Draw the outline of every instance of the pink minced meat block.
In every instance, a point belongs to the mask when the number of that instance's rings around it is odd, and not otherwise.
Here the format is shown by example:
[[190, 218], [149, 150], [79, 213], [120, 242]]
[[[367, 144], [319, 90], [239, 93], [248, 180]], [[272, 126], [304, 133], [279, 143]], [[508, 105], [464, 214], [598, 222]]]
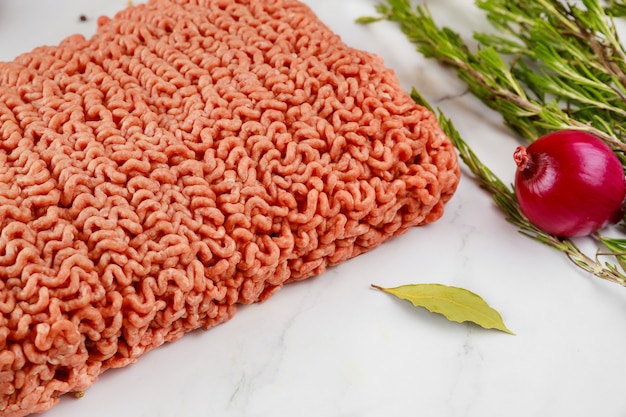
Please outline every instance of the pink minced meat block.
[[0, 413], [6, 417], [17, 417], [50, 409], [64, 393], [85, 391], [106, 369], [128, 365], [149, 350], [197, 328], [208, 328], [231, 318], [239, 305], [265, 300], [285, 283], [321, 274], [325, 269], [369, 250], [412, 227], [437, 220], [457, 187], [460, 172], [455, 151], [432, 113], [414, 103], [379, 57], [348, 47], [303, 4], [294, 0], [155, 0], [119, 12], [113, 19], [101, 17], [96, 34], [89, 40], [75, 34], [56, 46], [40, 47], [0, 66]]

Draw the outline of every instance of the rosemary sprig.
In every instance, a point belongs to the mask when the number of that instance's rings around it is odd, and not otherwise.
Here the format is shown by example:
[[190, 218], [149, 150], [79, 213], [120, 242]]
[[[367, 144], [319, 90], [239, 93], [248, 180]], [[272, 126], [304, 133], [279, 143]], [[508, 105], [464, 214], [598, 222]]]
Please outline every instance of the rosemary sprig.
[[[613, 239], [606, 237], [598, 236], [599, 240], [605, 245], [609, 252], [598, 252], [595, 258], [591, 258], [581, 250], [572, 239], [562, 239], [544, 232], [530, 223], [522, 213], [512, 189], [504, 184], [489, 168], [485, 166], [461, 137], [451, 121], [437, 108], [439, 123], [458, 151], [461, 159], [477, 178], [482, 188], [486, 189], [492, 196], [495, 203], [505, 214], [508, 221], [518, 227], [521, 233], [539, 242], [564, 252], [572, 262], [584, 270], [605, 280], [626, 286], [626, 276], [617, 268], [609, 264], [600, 262], [599, 255], [612, 255], [616, 257], [622, 270], [626, 267], [626, 239]], [[415, 102], [435, 111], [416, 89], [412, 89], [411, 96]]]
[[[378, 19], [385, 19], [398, 23], [402, 31], [425, 57], [435, 59], [454, 68], [461, 79], [466, 82], [471, 93], [502, 115], [506, 124], [521, 136], [531, 140], [549, 131], [570, 128], [588, 131], [604, 140], [615, 149], [626, 153], [626, 145], [619, 137], [623, 130], [616, 124], [626, 121], [626, 103], [618, 96], [617, 75], [594, 73], [596, 86], [606, 86], [606, 78], [611, 77], [612, 96], [598, 94], [593, 88], [570, 81], [574, 75], [579, 79], [589, 80], [590, 70], [580, 56], [568, 55], [560, 49], [549, 48], [554, 41], [554, 27], [549, 23], [542, 23], [542, 13], [550, 9], [544, 3], [561, 3], [556, 0], [477, 0], [477, 5], [486, 10], [488, 19], [496, 29], [506, 30], [502, 36], [480, 33], [474, 34], [481, 47], [472, 52], [460, 35], [449, 28], [438, 26], [426, 6], [419, 5], [413, 10], [409, 0], [387, 0], [387, 4], [379, 4], [376, 8], [382, 17], [358, 19], [362, 23], [369, 23]], [[561, 31], [568, 40], [571, 28], [569, 24]], [[570, 48], [576, 51], [584, 47], [591, 48], [582, 42]], [[590, 60], [589, 51], [585, 51], [585, 58]], [[607, 120], [615, 120], [609, 125], [602, 122]], [[562, 16], [560, 21], [569, 21]], [[619, 116], [618, 121], [611, 114]]]
[[[626, 168], [626, 133], [623, 127], [626, 122], [626, 54], [620, 42], [613, 18], [626, 14], [625, 0], [613, 0], [605, 8], [596, 0], [582, 0], [582, 5], [578, 6], [559, 0], [476, 0], [476, 5], [484, 11], [496, 34], [475, 32], [474, 37], [479, 45], [474, 51], [453, 29], [438, 26], [425, 5], [412, 7], [409, 0], [386, 0], [375, 7], [380, 16], [360, 18], [357, 22], [368, 23], [383, 20], [395, 21], [407, 37], [425, 57], [434, 59], [455, 69], [459, 77], [468, 85], [469, 91], [488, 106], [501, 114], [505, 124], [522, 137], [532, 140], [550, 131], [568, 128], [587, 131], [601, 138], [612, 147]], [[599, 245], [594, 257], [585, 254], [574, 241], [550, 235], [533, 226], [521, 212], [512, 187], [505, 184], [481, 162], [455, 129], [451, 121], [438, 109], [440, 123], [456, 147], [462, 160], [476, 177], [481, 186], [491, 194], [495, 203], [505, 214], [508, 221], [517, 226], [522, 234], [565, 253], [574, 264], [597, 277], [626, 286], [626, 240], [596, 234], [590, 238]], [[427, 102], [413, 89], [412, 96], [416, 102], [428, 106]], [[606, 255], [615, 260], [617, 265], [602, 260]]]

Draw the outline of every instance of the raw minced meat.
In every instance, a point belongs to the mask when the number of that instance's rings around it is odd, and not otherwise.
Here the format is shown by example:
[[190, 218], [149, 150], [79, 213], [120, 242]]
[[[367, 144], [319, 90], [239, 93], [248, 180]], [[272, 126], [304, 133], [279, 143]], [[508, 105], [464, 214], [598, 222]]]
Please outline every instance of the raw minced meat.
[[412, 227], [437, 220], [458, 185], [459, 171], [455, 151], [432, 113], [414, 103], [379, 57], [347, 46], [303, 4], [293, 0], [155, 0], [123, 10], [112, 19], [101, 17], [94, 37], [71, 36], [58, 45], [40, 47], [0, 66], [0, 412], [7, 417], [17, 417], [50, 409], [63, 393], [85, 391], [104, 370], [133, 363], [145, 352], [196, 328], [208, 328], [232, 318], [238, 304], [265, 300], [286, 282], [304, 279], [373, 248]]

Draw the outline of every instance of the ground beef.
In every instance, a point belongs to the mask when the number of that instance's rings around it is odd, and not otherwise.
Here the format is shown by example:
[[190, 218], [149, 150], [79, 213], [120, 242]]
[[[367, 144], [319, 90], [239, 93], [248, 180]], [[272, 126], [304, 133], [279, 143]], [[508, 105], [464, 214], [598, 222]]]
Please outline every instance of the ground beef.
[[113, 18], [100, 17], [96, 34], [89, 40], [75, 34], [56, 46], [40, 47], [0, 66], [0, 385], [0, 413], [6, 417], [19, 417], [51, 408], [63, 393], [85, 391], [104, 370], [133, 363], [145, 352], [196, 328], [208, 328], [231, 318], [239, 305], [265, 300], [284, 284], [322, 273], [326, 268], [358, 255], [411, 228], [437, 220], [458, 185], [459, 171], [455, 151], [431, 112], [413, 103], [378, 56], [349, 48], [303, 4], [293, 0], [154, 0], [122, 11]]

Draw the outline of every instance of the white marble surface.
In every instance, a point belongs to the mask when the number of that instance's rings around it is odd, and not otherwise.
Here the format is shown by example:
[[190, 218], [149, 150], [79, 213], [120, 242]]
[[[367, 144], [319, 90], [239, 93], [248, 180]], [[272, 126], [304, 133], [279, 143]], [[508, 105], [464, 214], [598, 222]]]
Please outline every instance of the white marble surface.
[[[317, 278], [287, 286], [265, 303], [242, 308], [230, 322], [205, 332], [197, 332], [148, 353], [136, 365], [105, 373], [82, 399], [65, 398], [45, 417], [175, 417], [254, 417], [297, 416], [301, 417], [448, 416], [516, 416], [620, 417], [626, 415], [624, 388], [626, 376], [626, 290], [580, 272], [561, 254], [519, 235], [495, 208], [490, 199], [466, 173], [442, 220], [430, 226], [416, 229]], [[464, 86], [449, 72], [419, 56], [394, 26], [385, 22], [364, 28], [353, 23], [356, 17], [373, 13], [374, 0], [307, 0], [320, 17], [350, 45], [381, 54], [408, 90], [413, 85], [448, 114], [477, 153], [506, 181], [512, 180], [514, 167], [510, 156], [517, 142], [502, 126], [498, 117], [464, 92]], [[112, 14], [128, 3], [120, 0], [0, 0], [0, 59], [7, 60], [40, 44], [56, 43], [76, 31], [89, 35], [94, 29], [97, 14]], [[452, 322], [370, 288], [371, 283], [387, 286], [432, 282], [458, 285], [477, 292], [500, 311], [515, 336]], [[432, 0], [430, 7], [439, 19], [465, 34], [485, 23], [471, 0]], [[89, 16], [88, 22], [79, 22], [80, 13]]]

